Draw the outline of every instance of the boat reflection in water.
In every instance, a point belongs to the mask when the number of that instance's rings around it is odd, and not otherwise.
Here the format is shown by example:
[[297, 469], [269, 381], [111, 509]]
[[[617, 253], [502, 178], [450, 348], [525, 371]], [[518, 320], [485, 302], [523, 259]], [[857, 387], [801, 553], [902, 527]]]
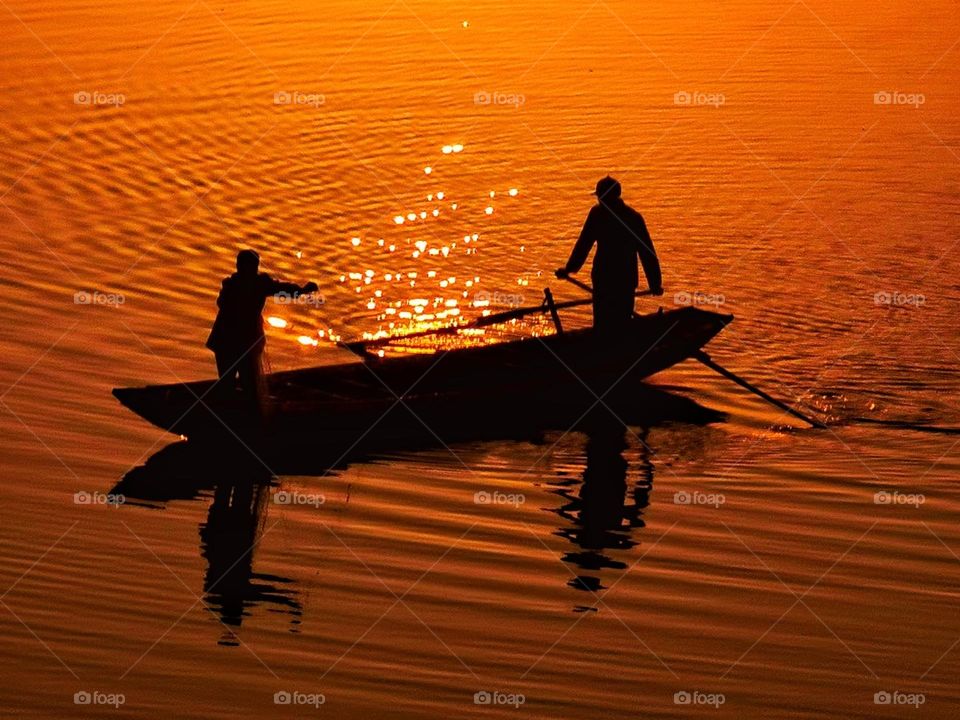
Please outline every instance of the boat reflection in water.
[[[624, 570], [628, 568], [624, 562], [607, 557], [606, 550], [628, 551], [638, 543], [632, 539], [632, 529], [645, 526], [642, 515], [649, 502], [653, 481], [653, 467], [647, 442], [648, 428], [636, 429], [640, 450], [640, 461], [632, 473], [624, 453], [628, 448], [628, 433], [634, 433], [613, 416], [605, 413], [590, 420], [582, 429], [586, 435], [586, 465], [581, 481], [568, 480], [553, 484], [554, 492], [567, 502], [554, 511], [569, 524], [560, 528], [556, 534], [569, 540], [577, 548], [566, 553], [561, 560], [576, 567], [576, 575], [568, 583], [573, 588], [593, 593], [605, 588], [597, 573], [605, 569]], [[577, 611], [596, 610], [591, 606], [578, 606]]]
[[[569, 586], [592, 593], [605, 588], [598, 575], [604, 570], [626, 570], [626, 563], [608, 558], [607, 550], [628, 551], [638, 543], [630, 536], [634, 528], [643, 527], [642, 511], [648, 505], [653, 479], [653, 468], [646, 445], [649, 428], [667, 422], [706, 424], [722, 420], [725, 416], [678, 395], [644, 384], [619, 397], [630, 412], [617, 410], [617, 417], [605, 407], [587, 414], [571, 429], [558, 424], [559, 406], [547, 408], [546, 416], [515, 415], [508, 421], [492, 424], [486, 416], [464, 424], [399, 448], [387, 438], [377, 447], [377, 432], [369, 433], [351, 454], [340, 456], [313, 443], [295, 450], [288, 444], [259, 448], [256, 456], [236, 444], [225, 446], [185, 441], [174, 443], [152, 456], [144, 465], [130, 470], [111, 492], [125, 495], [127, 503], [159, 507], [175, 499], [195, 499], [213, 494], [206, 521], [200, 525], [200, 552], [208, 564], [203, 583], [204, 603], [227, 628], [220, 644], [238, 644], [235, 632], [254, 607], [262, 605], [290, 615], [290, 631], [298, 632], [303, 609], [291, 579], [255, 572], [255, 557], [266, 522], [275, 476], [327, 476], [332, 471], [381, 457], [388, 449], [394, 463], [405, 455], [463, 442], [528, 441], [550, 431], [575, 430], [586, 435], [586, 466], [581, 479], [553, 484], [552, 489], [565, 503], [554, 511], [568, 523], [555, 532], [577, 547], [561, 558], [578, 569]], [[623, 453], [637, 439], [641, 458], [631, 469]], [[575, 608], [582, 611], [595, 609], [594, 605]]]
[[151, 457], [146, 464], [129, 471], [112, 491], [124, 495], [128, 502], [155, 506], [176, 499], [193, 499], [211, 492], [213, 498], [206, 520], [199, 528], [200, 553], [207, 563], [203, 584], [203, 601], [208, 610], [216, 614], [225, 629], [219, 644], [239, 645], [235, 632], [253, 607], [265, 604], [290, 615], [290, 631], [297, 632], [303, 610], [290, 579], [255, 572], [255, 555], [267, 518], [274, 478], [256, 459], [234, 449], [231, 453], [214, 453], [186, 442], [179, 442], [168, 446]]

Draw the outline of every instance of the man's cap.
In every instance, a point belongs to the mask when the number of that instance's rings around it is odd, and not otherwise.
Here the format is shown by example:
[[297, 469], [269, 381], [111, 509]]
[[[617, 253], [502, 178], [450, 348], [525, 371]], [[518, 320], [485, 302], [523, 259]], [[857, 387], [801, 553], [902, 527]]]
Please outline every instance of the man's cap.
[[620, 198], [622, 190], [621, 185], [617, 180], [608, 175], [597, 183], [595, 192], [591, 193], [596, 196], [601, 200], [612, 200]]

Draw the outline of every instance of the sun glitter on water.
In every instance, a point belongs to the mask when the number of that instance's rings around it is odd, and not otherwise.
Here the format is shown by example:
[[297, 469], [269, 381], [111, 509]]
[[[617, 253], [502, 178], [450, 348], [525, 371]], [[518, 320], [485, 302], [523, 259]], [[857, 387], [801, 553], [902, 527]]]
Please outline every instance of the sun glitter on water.
[[[471, 318], [505, 310], [501, 296], [515, 303], [528, 279], [516, 278], [517, 293], [485, 292], [480, 275], [471, 272], [464, 278], [462, 268], [475, 264], [466, 259], [482, 250], [484, 236], [495, 237], [502, 224], [492, 224], [498, 205], [515, 201], [521, 195], [516, 187], [489, 190], [482, 195], [457, 191], [456, 179], [451, 173], [464, 166], [465, 144], [451, 143], [439, 146], [441, 162], [421, 164], [417, 184], [428, 184], [418, 200], [411, 198], [407, 207], [396, 208], [379, 227], [374, 226], [368, 233], [350, 235], [346, 240], [352, 251], [347, 256], [360, 267], [335, 269], [331, 274], [336, 287], [320, 287], [346, 311], [346, 306], [360, 307], [379, 324], [376, 330], [362, 332], [361, 339], [368, 340], [401, 335], [467, 322]], [[290, 339], [307, 348], [336, 345], [343, 337], [332, 328], [315, 328], [317, 316], [287, 305], [284, 315], [272, 314], [265, 318], [271, 334]], [[488, 332], [481, 330], [440, 339], [439, 344], [485, 342]], [[338, 314], [327, 309], [325, 315], [332, 320]], [[531, 333], [541, 334], [534, 321]], [[445, 188], [436, 186], [440, 180], [449, 186]], [[450, 272], [457, 266], [462, 272]]]

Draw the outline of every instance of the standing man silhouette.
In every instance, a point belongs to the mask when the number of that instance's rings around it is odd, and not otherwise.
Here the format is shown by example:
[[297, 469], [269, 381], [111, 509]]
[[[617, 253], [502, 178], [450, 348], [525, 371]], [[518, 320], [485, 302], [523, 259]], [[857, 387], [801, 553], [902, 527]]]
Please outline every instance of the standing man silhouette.
[[284, 294], [291, 298], [318, 291], [317, 283], [309, 282], [302, 286], [278, 281], [259, 271], [259, 256], [255, 251], [247, 249], [239, 252], [236, 261], [237, 272], [223, 280], [217, 303], [219, 310], [206, 345], [215, 355], [221, 390], [232, 391], [238, 378], [241, 389], [254, 401], [259, 400], [259, 387], [261, 360], [266, 343], [261, 312], [268, 297]]
[[635, 293], [639, 283], [638, 262], [642, 265], [650, 291], [655, 295], [662, 295], [662, 277], [658, 258], [642, 215], [622, 201], [620, 183], [608, 175], [598, 182], [596, 188], [597, 204], [590, 210], [580, 235], [565, 266], [556, 271], [557, 277], [564, 278], [581, 269], [595, 244], [597, 249], [592, 268], [594, 326], [598, 333], [607, 336], [614, 336], [626, 329], [633, 314]]

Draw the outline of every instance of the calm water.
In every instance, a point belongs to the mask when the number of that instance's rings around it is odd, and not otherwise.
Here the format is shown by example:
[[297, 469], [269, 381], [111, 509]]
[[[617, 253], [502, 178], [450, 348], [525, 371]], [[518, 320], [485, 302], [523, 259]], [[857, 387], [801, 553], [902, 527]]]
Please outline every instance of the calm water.
[[[858, 416], [938, 427], [960, 426], [957, 222], [960, 211], [959, 16], [955, 2], [532, 2], [171, 2], [156, 8], [119, 2], [10, 2], [2, 5], [0, 188], [0, 387], [4, 489], [0, 505], [0, 712], [5, 717], [571, 717], [955, 717], [960, 696], [960, 549], [957, 435], [857, 424]], [[269, 272], [320, 283], [324, 306], [270, 306], [269, 355], [274, 370], [346, 359], [327, 341], [475, 314], [477, 302], [537, 304], [552, 269], [564, 261], [590, 203], [593, 182], [611, 171], [650, 224], [665, 270], [666, 307], [692, 296], [738, 316], [711, 348], [713, 357], [831, 422], [829, 431], [805, 430], [699, 367], [679, 366], [656, 381], [730, 417], [707, 427], [673, 423], [616, 434], [549, 433], [537, 442], [476, 442], [358, 462], [328, 473], [322, 462], [273, 467], [276, 478], [256, 467], [218, 470], [117, 406], [111, 387], [208, 377], [214, 365], [204, 346], [219, 283], [239, 246], [257, 247]], [[107, 493], [132, 470], [123, 507], [75, 503], [75, 492]], [[77, 706], [77, 692], [124, 695], [121, 708]], [[324, 695], [324, 706], [277, 707], [277, 692]], [[474, 704], [475, 692], [523, 695], [523, 706]], [[919, 703], [922, 707], [874, 704], [883, 691]], [[502, 493], [508, 503], [477, 504], [477, 492]], [[279, 490], [314, 503], [278, 504]], [[577, 294], [553, 280], [558, 297]]]

